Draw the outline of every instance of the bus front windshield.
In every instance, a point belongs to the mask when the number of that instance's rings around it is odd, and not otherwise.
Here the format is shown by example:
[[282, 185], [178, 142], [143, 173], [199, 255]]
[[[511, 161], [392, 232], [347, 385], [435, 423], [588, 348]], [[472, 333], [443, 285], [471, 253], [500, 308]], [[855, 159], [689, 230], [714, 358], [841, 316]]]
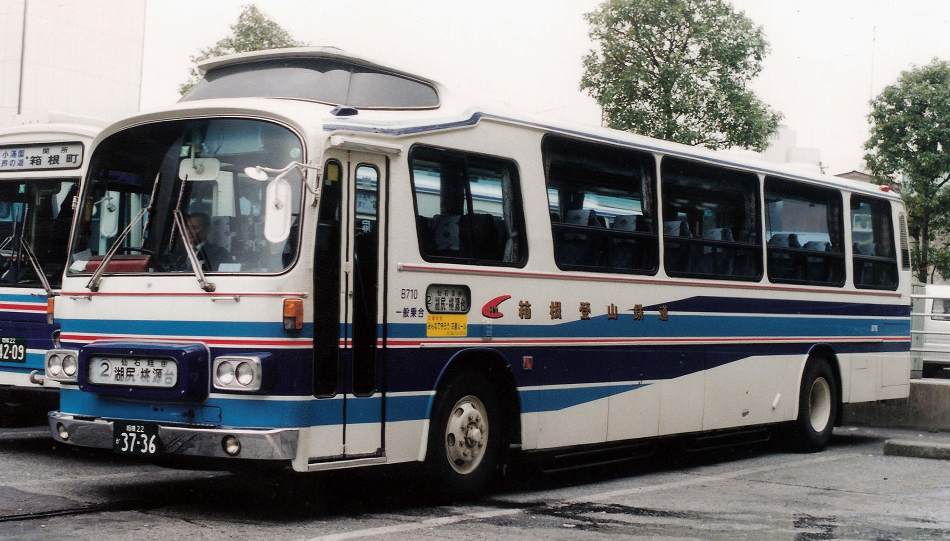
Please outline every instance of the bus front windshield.
[[[113, 246], [118, 245], [106, 266], [107, 272], [195, 273], [188, 251], [196, 255], [202, 271], [213, 273], [280, 273], [296, 260], [302, 178], [296, 169], [287, 174], [292, 196], [290, 234], [277, 243], [264, 238], [264, 224], [269, 180], [256, 180], [244, 174], [247, 167], [281, 168], [304, 157], [300, 139], [287, 128], [269, 122], [248, 119], [218, 118], [160, 122], [133, 127], [109, 136], [98, 147], [91, 162], [79, 221], [75, 229], [69, 273], [93, 273]], [[192, 251], [183, 243], [190, 242]]]
[[[74, 179], [20, 179], [0, 181], [0, 287], [41, 288], [43, 284], [36, 272], [34, 263], [38, 265], [52, 287], [59, 287], [66, 258], [66, 246], [73, 214], [72, 205], [77, 183]], [[36, 257], [36, 262], [30, 262], [30, 251]]]

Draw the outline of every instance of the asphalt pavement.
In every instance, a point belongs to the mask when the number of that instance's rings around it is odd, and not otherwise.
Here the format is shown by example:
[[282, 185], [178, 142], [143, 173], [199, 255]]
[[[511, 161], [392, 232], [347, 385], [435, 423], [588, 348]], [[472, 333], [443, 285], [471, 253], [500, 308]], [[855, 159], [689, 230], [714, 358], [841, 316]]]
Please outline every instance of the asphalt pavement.
[[698, 452], [667, 448], [653, 456], [624, 463], [555, 473], [541, 471], [533, 460], [516, 464], [488, 497], [470, 503], [451, 503], [419, 481], [419, 470], [412, 467], [368, 469], [300, 477], [260, 469], [237, 473], [167, 468], [120, 458], [106, 452], [77, 449], [54, 444], [43, 427], [19, 427], [0, 431], [0, 539], [70, 538], [102, 541], [112, 539], [373, 539], [605, 539], [609, 538], [732, 539], [950, 539], [950, 461], [886, 455], [882, 451], [886, 440], [950, 443], [950, 434], [849, 427], [837, 428], [831, 447], [820, 454], [795, 454], [767, 444]]

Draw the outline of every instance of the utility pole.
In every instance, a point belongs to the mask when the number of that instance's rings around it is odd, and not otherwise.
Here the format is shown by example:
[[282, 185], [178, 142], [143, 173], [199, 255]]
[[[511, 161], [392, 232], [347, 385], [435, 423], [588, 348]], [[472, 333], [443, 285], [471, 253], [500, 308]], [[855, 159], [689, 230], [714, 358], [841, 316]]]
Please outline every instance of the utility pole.
[[23, 96], [24, 69], [25, 65], [25, 54], [26, 36], [27, 22], [28, 0], [23, 0], [23, 12], [21, 30], [21, 47], [20, 54], [19, 77], [18, 93], [17, 98], [17, 113], [18, 115], [22, 114]]

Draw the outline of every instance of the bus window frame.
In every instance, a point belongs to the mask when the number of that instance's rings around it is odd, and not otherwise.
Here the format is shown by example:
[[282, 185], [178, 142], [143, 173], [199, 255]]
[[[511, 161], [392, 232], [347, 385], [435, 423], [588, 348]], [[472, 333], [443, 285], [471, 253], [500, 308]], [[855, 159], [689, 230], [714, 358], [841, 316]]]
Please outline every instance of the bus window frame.
[[[852, 282], [855, 289], [874, 291], [897, 291], [900, 287], [902, 269], [898, 254], [900, 248], [898, 244], [900, 236], [895, 232], [893, 214], [894, 208], [890, 199], [859, 193], [852, 193], [849, 202], [849, 222], [851, 234], [849, 240], [852, 247], [852, 253], [850, 258]], [[855, 201], [869, 203], [872, 208], [872, 236], [873, 234], [873, 217], [876, 206], [885, 207], [883, 214], [887, 220], [887, 231], [890, 236], [894, 257], [880, 256], [870, 256], [857, 253], [853, 248], [854, 244], [853, 229], [853, 220], [855, 205]], [[859, 285], [856, 276], [857, 268], [855, 262], [860, 260], [875, 263], [893, 263], [895, 270], [895, 280], [890, 286]]]
[[[671, 160], [686, 163], [696, 167], [714, 169], [740, 175], [747, 175], [755, 179], [756, 192], [753, 199], [755, 203], [755, 234], [759, 236], [759, 243], [753, 243], [734, 241], [724, 241], [700, 238], [667, 236], [664, 225], [660, 234], [662, 249], [662, 263], [665, 275], [671, 278], [682, 278], [729, 282], [740, 282], [761, 283], [766, 275], [764, 231], [764, 185], [761, 174], [751, 170], [727, 166], [694, 158], [664, 154], [658, 165], [658, 179], [659, 215], [662, 225], [666, 222], [665, 208], [667, 204], [665, 190], [665, 177], [663, 169], [666, 163]], [[671, 272], [666, 262], [668, 252], [667, 243], [668, 238], [674, 241], [694, 245], [755, 250], [758, 267], [756, 275], [745, 277], [737, 275], [707, 274], [675, 270]]]
[[[560, 139], [561, 141], [607, 148], [621, 152], [627, 152], [648, 157], [652, 162], [652, 182], [653, 194], [652, 201], [641, 199], [641, 208], [653, 204], [653, 233], [613, 230], [609, 228], [599, 228], [551, 222], [551, 248], [552, 259], [559, 270], [566, 271], [645, 276], [657, 276], [661, 265], [660, 205], [658, 191], [660, 187], [659, 170], [660, 160], [651, 152], [638, 148], [582, 139], [555, 132], [549, 132], [542, 137], [540, 146], [542, 165], [545, 159], [545, 142], [550, 139]], [[558, 261], [557, 235], [555, 229], [566, 231], [574, 230], [580, 233], [598, 235], [611, 239], [653, 240], [655, 244], [655, 264], [652, 268], [623, 270], [623, 268], [607, 266], [571, 264]], [[550, 214], [549, 175], [547, 171], [542, 171], [546, 198], [546, 212]]]
[[[847, 234], [844, 228], [844, 212], [845, 206], [844, 195], [840, 189], [792, 180], [784, 177], [772, 175], [765, 175], [762, 185], [763, 202], [762, 213], [762, 221], [764, 228], [763, 245], [765, 249], [765, 275], [771, 284], [786, 284], [836, 288], [843, 288], [847, 282], [848, 270], [847, 255], [845, 249]], [[768, 234], [769, 221], [767, 193], [770, 180], [781, 185], [778, 191], [791, 192], [800, 191], [804, 194], [821, 192], [836, 193], [839, 206], [839, 221], [838, 226], [840, 234], [841, 251], [837, 253], [831, 252], [817, 252], [801, 249], [769, 246], [765, 238]], [[818, 282], [805, 280], [783, 279], [774, 279], [769, 272], [769, 251], [772, 249], [787, 253], [801, 254], [806, 256], [819, 254], [825, 257], [833, 257], [842, 261], [842, 279], [837, 282]]]
[[[410, 179], [410, 186], [413, 209], [413, 228], [416, 239], [416, 247], [421, 259], [429, 263], [435, 263], [455, 265], [467, 265], [489, 267], [524, 268], [529, 260], [529, 237], [526, 226], [524, 199], [522, 193], [522, 176], [519, 164], [515, 159], [507, 157], [479, 152], [422, 143], [416, 143], [411, 146], [407, 155], [406, 163]], [[415, 178], [413, 166], [413, 156], [420, 149], [446, 153], [458, 157], [467, 162], [469, 156], [491, 160], [508, 164], [514, 180], [514, 203], [518, 208], [517, 224], [520, 229], [519, 260], [509, 263], [498, 261], [482, 259], [445, 257], [426, 254], [422, 248], [421, 239], [418, 233], [419, 229], [419, 214]]]

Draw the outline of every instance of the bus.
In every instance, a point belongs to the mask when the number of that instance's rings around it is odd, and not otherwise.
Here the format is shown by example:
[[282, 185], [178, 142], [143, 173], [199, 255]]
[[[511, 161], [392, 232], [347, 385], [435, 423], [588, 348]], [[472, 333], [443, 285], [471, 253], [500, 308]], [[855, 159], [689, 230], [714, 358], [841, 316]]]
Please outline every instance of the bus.
[[55, 401], [56, 382], [44, 380], [44, 355], [53, 345], [52, 305], [59, 288], [67, 257], [66, 249], [73, 215], [73, 203], [84, 168], [88, 146], [98, 131], [98, 125], [77, 119], [53, 117], [44, 123], [24, 123], [0, 129], [0, 418], [7, 422], [38, 407]]
[[[905, 212], [897, 195], [874, 185], [822, 176], [613, 130], [573, 126], [470, 107], [432, 80], [332, 48], [306, 48], [245, 53], [203, 63], [203, 79], [175, 106], [125, 119], [106, 128], [95, 141], [72, 237], [62, 300], [54, 306], [62, 347], [47, 354], [47, 373], [78, 362], [75, 377], [59, 376], [62, 406], [48, 417], [56, 441], [141, 456], [201, 456], [237, 465], [243, 460], [270, 461], [303, 472], [420, 461], [445, 491], [463, 495], [481, 491], [510, 454], [562, 450], [584, 452], [659, 437], [782, 426], [805, 451], [825, 447], [846, 403], [902, 398], [909, 394], [910, 271]], [[115, 202], [114, 217], [104, 226], [103, 200]]]

